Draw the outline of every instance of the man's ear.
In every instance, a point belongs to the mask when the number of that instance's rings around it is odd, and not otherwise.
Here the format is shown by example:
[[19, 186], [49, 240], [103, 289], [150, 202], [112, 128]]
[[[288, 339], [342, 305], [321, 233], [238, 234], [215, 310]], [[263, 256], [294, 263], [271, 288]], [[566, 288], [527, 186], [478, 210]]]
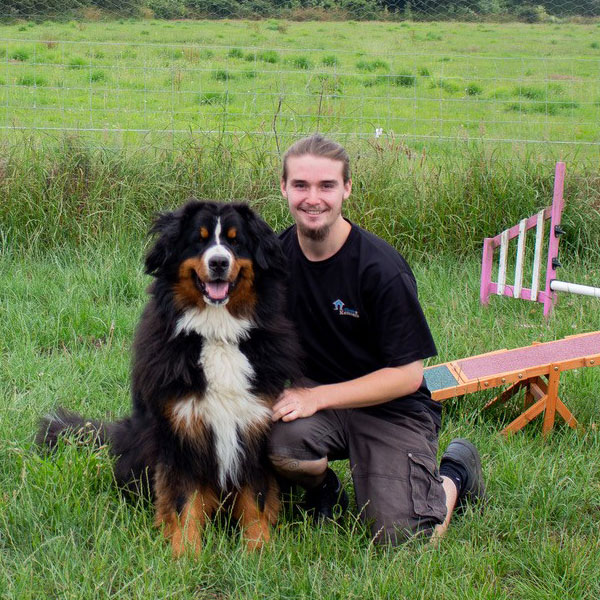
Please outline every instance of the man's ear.
[[344, 185], [344, 192], [343, 199], [345, 200], [350, 196], [352, 188], [352, 179], [349, 179]]
[[282, 195], [286, 198], [287, 198], [286, 181], [282, 178], [280, 181], [280, 188]]

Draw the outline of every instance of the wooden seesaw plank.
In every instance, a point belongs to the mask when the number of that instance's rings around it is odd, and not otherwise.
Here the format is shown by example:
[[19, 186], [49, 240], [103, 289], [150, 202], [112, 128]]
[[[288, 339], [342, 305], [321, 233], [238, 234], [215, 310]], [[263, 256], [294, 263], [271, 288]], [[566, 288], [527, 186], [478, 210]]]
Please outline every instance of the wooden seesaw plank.
[[[527, 387], [528, 399], [536, 398], [536, 404], [527, 407], [521, 416], [508, 426], [504, 432], [516, 431], [536, 416], [545, 411], [544, 435], [552, 429], [556, 411], [572, 426], [576, 426], [576, 420], [558, 396], [559, 377], [561, 372], [578, 368], [597, 366], [600, 362], [600, 331], [569, 336], [557, 341], [547, 342], [510, 350], [501, 350], [427, 367], [423, 373], [434, 400], [440, 401], [474, 392], [501, 386], [510, 386], [485, 406], [506, 401], [523, 387]], [[542, 377], [547, 377], [548, 383], [543, 382]]]

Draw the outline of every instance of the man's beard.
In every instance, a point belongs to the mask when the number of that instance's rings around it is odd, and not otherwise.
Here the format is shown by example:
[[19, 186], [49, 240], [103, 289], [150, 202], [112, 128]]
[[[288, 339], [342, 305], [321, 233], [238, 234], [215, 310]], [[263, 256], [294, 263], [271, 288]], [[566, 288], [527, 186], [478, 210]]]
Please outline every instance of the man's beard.
[[326, 239], [329, 233], [330, 229], [330, 225], [325, 225], [317, 229], [306, 228], [298, 224], [299, 233], [304, 237], [309, 239], [313, 241], [320, 242]]

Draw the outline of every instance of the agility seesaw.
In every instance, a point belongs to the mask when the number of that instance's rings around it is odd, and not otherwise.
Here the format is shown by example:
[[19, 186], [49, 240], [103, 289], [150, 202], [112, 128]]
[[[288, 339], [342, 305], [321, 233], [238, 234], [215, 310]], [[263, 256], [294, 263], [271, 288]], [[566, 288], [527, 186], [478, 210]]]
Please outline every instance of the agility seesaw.
[[502, 430], [503, 435], [518, 431], [543, 412], [544, 418], [542, 431], [545, 436], [553, 427], [557, 411], [571, 428], [579, 426], [575, 418], [558, 396], [560, 374], [565, 371], [585, 367], [592, 367], [600, 364], [600, 331], [566, 337], [561, 340], [544, 343], [535, 343], [530, 346], [509, 350], [505, 349], [425, 368], [425, 378], [434, 400], [439, 401], [497, 387], [509, 386], [483, 407], [505, 402], [525, 387], [524, 412]]
[[[518, 431], [543, 412], [544, 419], [542, 432], [546, 435], [553, 427], [557, 411], [570, 427], [577, 428], [577, 421], [558, 396], [560, 372], [583, 367], [597, 366], [600, 361], [600, 331], [565, 338], [560, 340], [509, 350], [505, 349], [425, 368], [425, 378], [434, 400], [440, 401], [470, 393], [502, 386], [507, 388], [486, 404], [485, 408], [507, 401], [525, 387], [524, 411], [501, 432], [505, 434]], [[564, 202], [563, 196], [565, 165], [560, 162], [556, 164], [553, 200], [552, 205], [492, 238], [484, 239], [480, 292], [480, 303], [487, 304], [491, 294], [541, 302], [544, 306], [544, 315], [548, 317], [557, 299], [557, 291], [600, 297], [600, 288], [564, 282], [556, 280], [556, 268], [561, 266], [558, 260], [558, 242], [563, 232], [560, 223]], [[532, 271], [531, 288], [523, 287], [523, 279], [527, 230], [536, 229]], [[509, 241], [517, 238], [514, 283], [507, 284]], [[545, 284], [542, 290], [540, 286], [543, 265], [544, 223], [550, 219], [547, 256], [545, 260]], [[495, 248], [500, 248], [497, 281], [492, 283], [492, 268]]]

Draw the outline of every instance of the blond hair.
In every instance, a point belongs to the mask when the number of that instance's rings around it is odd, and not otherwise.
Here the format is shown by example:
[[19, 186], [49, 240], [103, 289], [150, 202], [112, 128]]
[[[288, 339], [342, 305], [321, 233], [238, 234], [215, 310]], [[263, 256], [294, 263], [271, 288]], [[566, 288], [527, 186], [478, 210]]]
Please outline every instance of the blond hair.
[[350, 179], [350, 160], [347, 151], [339, 144], [319, 134], [315, 134], [299, 140], [292, 145], [285, 153], [283, 157], [282, 180], [287, 183], [288, 172], [287, 171], [287, 160], [291, 157], [296, 157], [308, 155], [327, 158], [337, 161], [342, 162], [343, 168], [342, 174], [345, 185]]

